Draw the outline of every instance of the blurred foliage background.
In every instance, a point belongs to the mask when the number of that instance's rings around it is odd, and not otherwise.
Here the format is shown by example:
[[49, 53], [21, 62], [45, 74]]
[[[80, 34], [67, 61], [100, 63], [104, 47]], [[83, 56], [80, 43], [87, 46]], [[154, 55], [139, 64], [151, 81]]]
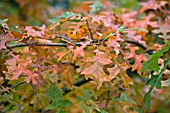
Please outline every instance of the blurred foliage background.
[[[91, 1], [95, 2], [99, 2], [106, 5], [107, 6], [112, 8], [112, 10], [116, 12], [121, 14], [122, 9], [129, 10], [138, 10], [140, 7], [140, 2], [144, 2], [148, 0], [0, 0], [0, 19], [5, 19], [6, 17], [9, 21], [7, 22], [10, 27], [21, 26], [40, 26], [43, 24], [50, 24], [47, 20], [56, 16], [56, 15], [60, 15], [63, 11], [68, 11], [70, 10], [74, 12], [81, 12], [87, 10], [87, 5], [92, 3], [91, 2]], [[32, 95], [32, 87], [25, 84], [16, 89], [20, 92], [18, 93], [12, 91], [11, 95], [10, 96], [14, 97], [13, 100], [9, 100], [9, 101], [13, 101], [15, 102], [19, 101], [20, 106], [24, 106], [23, 102], [27, 103], [25, 106], [25, 111], [30, 111], [30, 113], [36, 109], [37, 106], [39, 110], [40, 108], [36, 99], [33, 97], [34, 99], [31, 100]], [[152, 113], [168, 113], [170, 112], [170, 108], [167, 106], [170, 106], [169, 97], [170, 99], [170, 94], [169, 92], [170, 88], [166, 87], [168, 88], [165, 88], [166, 93], [159, 92], [160, 94], [156, 93], [153, 97], [154, 100], [152, 104]], [[133, 90], [129, 90], [129, 97], [132, 97], [132, 101], [133, 100], [140, 105], [142, 105], [142, 97], [145, 92], [146, 94], [145, 88], [146, 87], [142, 88], [144, 86], [143, 81], [142, 81], [138, 78], [134, 78], [134, 83], [136, 84], [130, 88]], [[48, 100], [42, 96], [41, 92], [45, 92], [44, 90], [48, 87], [44, 85], [39, 91], [38, 93], [45, 106], [48, 102]], [[122, 107], [122, 106], [126, 105], [126, 103], [120, 104], [122, 105], [121, 107], [119, 102], [113, 104], [114, 107], [109, 107], [110, 111], [115, 111], [116, 113], [116, 108]], [[98, 94], [99, 95], [101, 95], [101, 98], [107, 96], [107, 92], [104, 91], [107, 89], [102, 88]], [[117, 95], [122, 94], [123, 90], [117, 90], [118, 84], [117, 87], [113, 87], [112, 89], [116, 93], [113, 95]], [[67, 96], [69, 96], [73, 99], [74, 99], [78, 91], [76, 91], [71, 94]], [[90, 91], [91, 86], [89, 84], [85, 84], [82, 88], [86, 88]], [[70, 112], [74, 112], [76, 110], [75, 106], [71, 106], [73, 107], [70, 107]], [[11, 109], [11, 104], [8, 103], [4, 103], [7, 104], [6, 109]], [[19, 81], [12, 81], [9, 83], [14, 84], [18, 82]], [[32, 106], [34, 104], [34, 108], [26, 107], [28, 106]], [[8, 94], [7, 98], [10, 99], [10, 98]], [[78, 108], [77, 111], [81, 112]], [[23, 95], [20, 98], [19, 95]], [[30, 99], [31, 101], [29, 104]], [[166, 100], [168, 101], [163, 101]]]
[[[91, 3], [90, 2], [89, 0], [0, 0], [0, 8], [1, 12], [0, 13], [0, 17], [1, 19], [8, 18], [9, 20], [8, 22], [9, 26], [24, 25], [35, 25], [48, 24], [48, 23], [47, 19], [52, 18], [57, 15], [59, 15], [64, 11], [69, 10], [73, 10], [86, 9], [86, 5]], [[91, 0], [94, 2], [100, 2], [108, 5], [118, 12], [119, 12], [121, 8], [132, 9], [137, 8], [135, 9], [139, 8], [139, 4], [137, 0], [109, 0]], [[83, 4], [81, 3], [86, 2]], [[112, 2], [111, 4], [109, 3]]]

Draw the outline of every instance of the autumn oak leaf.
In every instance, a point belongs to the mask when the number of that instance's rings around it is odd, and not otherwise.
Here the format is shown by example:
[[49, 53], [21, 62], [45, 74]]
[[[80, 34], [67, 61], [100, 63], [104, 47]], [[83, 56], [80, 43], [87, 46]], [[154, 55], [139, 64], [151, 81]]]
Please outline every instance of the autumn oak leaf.
[[7, 60], [5, 64], [9, 67], [6, 68], [8, 68], [8, 72], [4, 72], [7, 74], [11, 74], [13, 75], [11, 79], [11, 80], [18, 79], [18, 77], [22, 74], [26, 74], [27, 76], [26, 81], [27, 83], [32, 82], [33, 84], [37, 84], [36, 78], [34, 77], [38, 76], [36, 73], [32, 72], [28, 69], [27, 68], [28, 66], [31, 62], [32, 61], [28, 58], [23, 61], [22, 62], [19, 58], [19, 55], [16, 55], [12, 54], [12, 58], [8, 60]]
[[112, 61], [106, 57], [105, 53], [100, 51], [97, 49], [94, 51], [96, 54], [97, 55], [87, 60], [86, 62], [90, 62], [88, 61], [94, 62], [92, 66], [86, 68], [80, 73], [82, 74], [89, 75], [93, 75], [95, 77], [95, 81], [96, 81], [98, 85], [97, 89], [98, 89], [103, 85], [101, 84], [105, 81], [109, 81], [110, 80], [109, 76], [105, 73], [103, 69], [103, 65], [106, 65], [111, 63]]

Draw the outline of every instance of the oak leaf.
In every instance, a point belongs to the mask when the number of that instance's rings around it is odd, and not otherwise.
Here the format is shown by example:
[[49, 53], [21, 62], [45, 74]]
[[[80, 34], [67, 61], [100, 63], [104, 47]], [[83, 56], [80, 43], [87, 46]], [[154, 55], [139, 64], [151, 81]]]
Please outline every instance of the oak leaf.
[[8, 38], [4, 35], [0, 35], [0, 51], [2, 49], [6, 49], [6, 43], [10, 41], [11, 41], [15, 40], [12, 38]]
[[80, 55], [83, 57], [84, 55], [84, 51], [83, 51], [85, 47], [89, 44], [90, 44], [90, 41], [83, 43], [81, 43], [82, 46], [76, 48], [73, 52], [74, 52], [73, 61], [75, 61], [77, 56]]
[[98, 84], [97, 90], [98, 89], [103, 85], [101, 84], [105, 81], [109, 81], [110, 80], [109, 76], [105, 73], [103, 69], [103, 65], [106, 65], [111, 63], [112, 61], [110, 59], [106, 58], [105, 53], [100, 51], [97, 49], [94, 51], [96, 54], [97, 55], [87, 60], [86, 62], [90, 62], [88, 61], [94, 62], [92, 66], [86, 68], [80, 73], [82, 74], [89, 75], [89, 74], [94, 76], [95, 78], [95, 80]]
[[118, 75], [120, 72], [120, 70], [117, 66], [116, 64], [115, 66], [111, 68], [107, 68], [108, 72], [109, 70], [110, 76], [109, 74], [110, 80], [111, 80], [115, 78], [117, 74]]
[[12, 58], [8, 60], [7, 60], [5, 64], [8, 65], [8, 72], [6, 72], [4, 73], [11, 74], [13, 75], [11, 79], [14, 80], [14, 79], [18, 79], [18, 78], [21, 74], [25, 74], [27, 75], [26, 80], [27, 83], [32, 82], [33, 84], [37, 84], [37, 82], [35, 78], [37, 76], [38, 76], [36, 73], [32, 72], [28, 69], [27, 69], [29, 64], [31, 63], [31, 59], [28, 58], [23, 61], [22, 62], [19, 58], [19, 55], [16, 55], [12, 54]]
[[96, 61], [93, 65], [84, 69], [81, 73], [82, 74], [89, 75], [90, 74], [94, 76], [95, 77], [95, 81], [97, 81], [98, 85], [97, 89], [98, 89], [103, 85], [101, 84], [105, 81], [109, 81], [110, 79], [108, 75], [104, 72], [101, 64]]

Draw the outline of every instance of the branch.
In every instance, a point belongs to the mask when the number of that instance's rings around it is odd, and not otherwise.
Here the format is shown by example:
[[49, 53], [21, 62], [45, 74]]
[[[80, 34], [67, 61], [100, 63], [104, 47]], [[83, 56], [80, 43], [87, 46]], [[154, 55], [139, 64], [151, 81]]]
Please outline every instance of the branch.
[[10, 87], [10, 89], [13, 89], [27, 82], [25, 81], [21, 81], [23, 82], [20, 82], [16, 84], [15, 85]]
[[[80, 78], [78, 81], [77, 81], [72, 84], [75, 86], [80, 86], [92, 80], [93, 79], [90, 79], [86, 80], [85, 77]], [[64, 95], [70, 92], [71, 90], [66, 87], [62, 87], [62, 89], [64, 93]]]
[[135, 45], [143, 49], [144, 50], [147, 50], [147, 51], [146, 52], [150, 55], [154, 54], [153, 53], [153, 51], [152, 50], [148, 50], [147, 49], [147, 47], [140, 43], [136, 41], [128, 40], [124, 40], [128, 43], [130, 43]]
[[[67, 43], [50, 43], [45, 44], [39, 43], [34, 43], [31, 45], [40, 46], [65, 46], [69, 45], [67, 44], [69, 42], [75, 46], [81, 46], [80, 42], [75, 42], [65, 35], [62, 35], [60, 34], [55, 37], [58, 38], [59, 38], [63, 41]], [[93, 35], [89, 26], [88, 20], [86, 20], [86, 23], [90, 34], [91, 40], [92, 38], [92, 43], [95, 43], [99, 41], [99, 42], [103, 42], [108, 40], [108, 37], [106, 40], [106, 38], [98, 40], [95, 40], [93, 37]], [[144, 50], [147, 50], [147, 47], [146, 47], [140, 43], [136, 41], [128, 40], [124, 40], [128, 43], [134, 44], [139, 47], [140, 47]], [[6, 45], [8, 49], [16, 48], [17, 47], [29, 46], [28, 44], [20, 43], [15, 45], [10, 45], [8, 46]], [[152, 50], [150, 50], [146, 51], [146, 52], [151, 55], [152, 54], [153, 54]], [[91, 45], [93, 44], [88, 44]]]
[[89, 26], [88, 20], [86, 20], [86, 22], [90, 35], [91, 39], [94, 40], [93, 35]]
[[[36, 43], [33, 45], [38, 46], [67, 46], [67, 43], [52, 43], [46, 44]], [[147, 47], [146, 47], [140, 43], [135, 41], [129, 40], [124, 40], [128, 43], [130, 43], [135, 45], [143, 49], [143, 50], [147, 50]], [[29, 45], [25, 44], [20, 43], [20, 44], [11, 45], [7, 46], [8, 48], [13, 49], [11, 48], [22, 47], [27, 46]], [[80, 46], [82, 45], [78, 42], [74, 42], [72, 41], [75, 46]], [[153, 55], [153, 51], [151, 50], [150, 50], [146, 51], [146, 52], [151, 55], [152, 53]], [[93, 40], [92, 43], [96, 43], [97, 41], [98, 40]], [[100, 39], [100, 43], [101, 42], [105, 39]], [[89, 46], [92, 44], [87, 45]]]
[[[40, 46], [67, 46], [67, 43], [57, 43], [43, 44], [37, 43], [33, 45]], [[17, 44], [8, 46], [9, 48], [13, 48], [20, 47], [29, 46], [26, 44], [19, 43], [21, 44]]]
[[30, 83], [32, 87], [34, 94], [36, 97], [44, 112], [48, 113], [45, 109], [40, 100], [37, 94], [35, 89], [34, 88], [33, 84], [31, 83]]

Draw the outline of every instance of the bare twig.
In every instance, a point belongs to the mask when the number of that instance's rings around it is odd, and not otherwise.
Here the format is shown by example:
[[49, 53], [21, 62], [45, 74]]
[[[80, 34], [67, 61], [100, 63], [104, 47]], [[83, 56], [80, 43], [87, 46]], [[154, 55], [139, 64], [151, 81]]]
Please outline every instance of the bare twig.
[[40, 100], [38, 96], [34, 87], [32, 83], [30, 83], [32, 87], [34, 94], [36, 97], [43, 110], [43, 112], [48, 113], [45, 109]]
[[91, 39], [94, 40], [93, 35], [90, 28], [88, 21], [87, 19], [86, 21], [86, 25], [87, 23], [88, 30], [90, 34]]

